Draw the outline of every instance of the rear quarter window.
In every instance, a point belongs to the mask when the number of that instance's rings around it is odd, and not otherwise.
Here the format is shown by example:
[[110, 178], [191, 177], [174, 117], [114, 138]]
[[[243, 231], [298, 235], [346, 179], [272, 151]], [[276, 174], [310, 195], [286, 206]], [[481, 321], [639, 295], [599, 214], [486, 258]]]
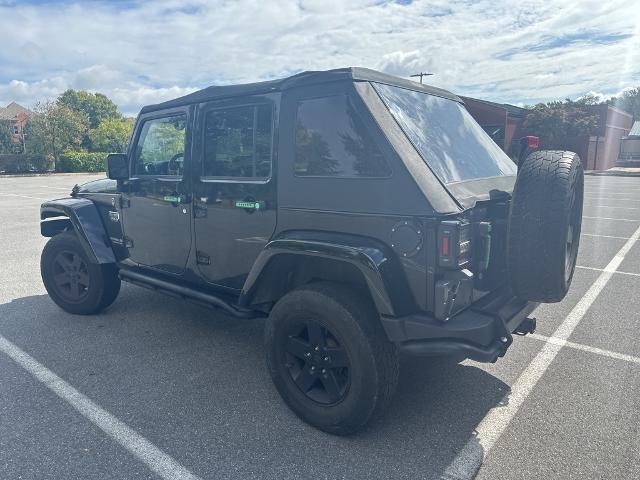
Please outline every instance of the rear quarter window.
[[391, 171], [382, 153], [374, 141], [347, 94], [341, 94], [324, 97], [302, 100], [298, 102], [296, 115], [295, 158], [294, 168], [296, 176], [307, 177], [387, 177], [391, 175]]

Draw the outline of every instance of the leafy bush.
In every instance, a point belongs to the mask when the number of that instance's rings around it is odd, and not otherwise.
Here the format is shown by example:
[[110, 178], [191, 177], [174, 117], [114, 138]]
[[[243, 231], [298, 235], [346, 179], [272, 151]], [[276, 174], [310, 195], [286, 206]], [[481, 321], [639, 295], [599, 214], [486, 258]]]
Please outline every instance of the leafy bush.
[[104, 172], [107, 153], [99, 152], [88, 152], [66, 151], [60, 157], [57, 166], [59, 172]]
[[47, 172], [53, 170], [53, 162], [44, 155], [14, 154], [0, 154], [0, 173], [17, 173], [40, 172]]

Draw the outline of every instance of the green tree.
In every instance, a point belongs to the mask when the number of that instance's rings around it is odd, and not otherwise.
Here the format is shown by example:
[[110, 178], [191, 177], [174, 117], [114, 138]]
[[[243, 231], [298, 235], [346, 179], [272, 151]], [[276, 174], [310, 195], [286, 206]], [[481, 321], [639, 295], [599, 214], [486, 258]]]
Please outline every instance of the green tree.
[[7, 121], [0, 121], [0, 153], [12, 153], [13, 147], [13, 127], [11, 122]]
[[87, 91], [68, 89], [58, 97], [57, 102], [61, 106], [65, 106], [86, 116], [90, 128], [94, 129], [98, 127], [102, 121], [109, 119], [122, 119], [122, 114], [118, 112], [117, 105], [105, 95], [100, 93], [92, 93]]
[[54, 167], [57, 171], [59, 157], [65, 150], [78, 148], [87, 132], [88, 125], [85, 116], [57, 102], [38, 103], [34, 110], [35, 114], [26, 124], [26, 152], [46, 155], [54, 160]]
[[608, 103], [629, 113], [632, 114], [635, 120], [640, 120], [640, 86], [626, 91], [620, 96], [612, 98]]
[[90, 150], [100, 152], [125, 152], [133, 127], [134, 119], [130, 118], [110, 118], [102, 121], [97, 128], [89, 130], [88, 134], [91, 146]]
[[524, 122], [524, 130], [529, 134], [541, 137], [545, 149], [565, 149], [566, 138], [589, 135], [598, 124], [598, 117], [589, 107], [590, 103], [583, 101], [574, 101], [567, 99], [563, 101], [555, 101], [544, 104], [537, 104], [529, 110]]

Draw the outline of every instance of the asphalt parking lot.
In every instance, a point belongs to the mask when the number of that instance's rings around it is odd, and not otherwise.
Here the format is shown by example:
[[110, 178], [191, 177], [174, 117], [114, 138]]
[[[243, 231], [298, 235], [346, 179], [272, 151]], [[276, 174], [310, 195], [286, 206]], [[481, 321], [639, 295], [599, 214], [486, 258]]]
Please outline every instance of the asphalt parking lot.
[[97, 177], [86, 175], [0, 177], [0, 479], [276, 478], [353, 479], [392, 478], [470, 478], [495, 479], [640, 478], [640, 240], [640, 177], [586, 176], [584, 227], [578, 265], [570, 293], [562, 303], [537, 308], [538, 330], [534, 336], [517, 337], [507, 356], [495, 364], [404, 358], [397, 396], [387, 416], [356, 436], [341, 439], [320, 432], [299, 421], [281, 401], [265, 370], [261, 320], [238, 320], [125, 284], [117, 301], [101, 315], [80, 318], [63, 312], [47, 297], [39, 275], [39, 255], [46, 240], [39, 235], [38, 212], [41, 201], [66, 195], [73, 185]]

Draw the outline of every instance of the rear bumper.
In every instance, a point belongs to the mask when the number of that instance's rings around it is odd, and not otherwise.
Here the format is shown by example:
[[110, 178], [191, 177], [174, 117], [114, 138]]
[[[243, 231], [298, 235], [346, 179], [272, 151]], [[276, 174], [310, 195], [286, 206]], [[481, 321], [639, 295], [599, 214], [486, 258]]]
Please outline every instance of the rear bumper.
[[482, 362], [494, 362], [505, 354], [512, 341], [512, 335], [538, 305], [512, 296], [508, 291], [499, 291], [488, 295], [467, 309], [454, 316], [448, 322], [442, 322], [425, 314], [415, 314], [403, 317], [382, 317], [382, 322], [390, 340], [398, 344], [403, 352], [415, 355], [452, 355], [463, 356]]

